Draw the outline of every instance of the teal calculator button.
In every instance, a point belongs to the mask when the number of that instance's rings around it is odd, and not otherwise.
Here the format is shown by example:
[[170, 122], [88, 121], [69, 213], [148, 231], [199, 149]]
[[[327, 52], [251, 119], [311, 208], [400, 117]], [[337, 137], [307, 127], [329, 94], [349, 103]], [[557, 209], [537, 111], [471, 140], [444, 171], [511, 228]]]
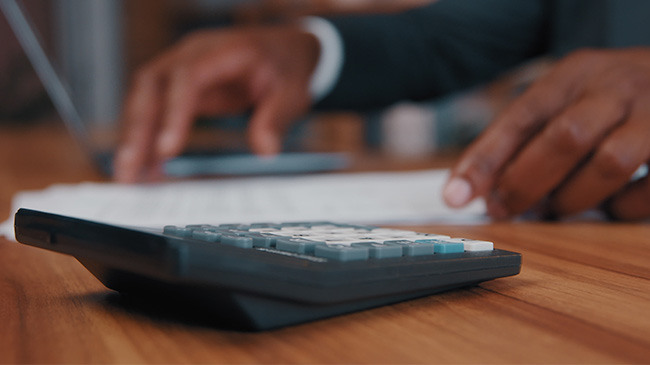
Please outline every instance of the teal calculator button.
[[279, 238], [276, 243], [276, 249], [295, 253], [306, 254], [313, 254], [316, 246], [321, 245], [325, 245], [325, 241], [317, 241], [301, 238]]
[[430, 243], [417, 242], [408, 240], [390, 240], [383, 243], [390, 245], [397, 245], [402, 247], [404, 257], [405, 256], [415, 256], [434, 255], [434, 245]]
[[435, 243], [434, 246], [434, 252], [443, 254], [446, 253], [460, 253], [464, 252], [464, 244], [460, 243]]
[[221, 243], [242, 248], [252, 248], [253, 246], [253, 239], [249, 237], [230, 235], [222, 235], [221, 239]]

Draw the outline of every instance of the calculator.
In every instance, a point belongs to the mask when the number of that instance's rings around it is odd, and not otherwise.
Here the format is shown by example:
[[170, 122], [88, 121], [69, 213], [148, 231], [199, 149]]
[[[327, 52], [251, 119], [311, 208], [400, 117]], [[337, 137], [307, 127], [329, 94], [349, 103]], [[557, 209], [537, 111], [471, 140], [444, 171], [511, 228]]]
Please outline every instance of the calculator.
[[521, 265], [521, 254], [493, 248], [493, 242], [397, 229], [321, 221], [273, 223], [172, 225], [155, 229], [117, 226], [21, 208], [15, 215], [15, 231], [18, 242], [74, 256], [107, 287], [129, 297], [144, 301], [154, 307], [162, 303], [171, 304], [199, 314], [208, 322], [230, 329], [249, 331], [266, 330], [339, 315], [421, 297], [452, 289], [474, 285], [483, 281], [519, 274]]

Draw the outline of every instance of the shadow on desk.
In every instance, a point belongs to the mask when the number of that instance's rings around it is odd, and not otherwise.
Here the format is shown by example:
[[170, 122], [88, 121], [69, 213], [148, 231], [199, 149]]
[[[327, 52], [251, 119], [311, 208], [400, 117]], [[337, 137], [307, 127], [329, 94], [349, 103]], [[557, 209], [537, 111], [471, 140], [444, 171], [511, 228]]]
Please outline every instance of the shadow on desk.
[[[170, 300], [170, 296], [142, 296], [132, 295], [111, 291], [106, 291], [71, 297], [70, 300], [98, 307], [117, 316], [139, 317], [135, 320], [146, 320], [166, 326], [167, 325], [200, 329], [226, 331], [246, 334], [256, 330], [242, 328], [242, 313], [238, 313], [239, 308], [225, 297], [217, 304], [218, 298], [213, 298], [209, 301], [200, 302], [194, 299], [179, 296], [178, 300]], [[419, 306], [426, 306], [428, 310], [435, 310], [436, 306], [444, 306], [453, 305], [453, 301], [478, 300], [483, 296], [498, 295], [491, 290], [482, 287], [483, 283], [423, 297], [387, 306], [383, 306], [333, 317], [345, 318], [369, 311], [384, 310], [398, 310], [402, 316], [409, 316], [409, 311], [418, 311]], [[330, 320], [332, 317], [306, 323], [316, 323]], [[273, 331], [284, 328], [299, 327], [301, 324], [269, 330]]]

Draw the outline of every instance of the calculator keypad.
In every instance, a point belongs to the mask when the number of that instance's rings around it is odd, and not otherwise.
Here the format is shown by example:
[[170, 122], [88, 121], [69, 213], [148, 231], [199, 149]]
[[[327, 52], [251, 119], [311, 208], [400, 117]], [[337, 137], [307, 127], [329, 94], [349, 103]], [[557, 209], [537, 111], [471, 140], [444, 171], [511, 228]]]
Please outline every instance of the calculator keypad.
[[286, 223], [223, 224], [218, 226], [208, 225], [189, 225], [185, 227], [165, 226], [163, 233], [170, 236], [193, 239], [215, 244], [221, 244], [244, 248], [262, 248], [267, 251], [274, 250], [301, 255], [306, 255], [342, 262], [412, 256], [442, 255], [465, 252], [493, 251], [493, 242], [461, 238], [453, 238], [444, 235], [426, 234], [405, 230], [343, 224], [337, 224], [329, 222], [292, 222]]

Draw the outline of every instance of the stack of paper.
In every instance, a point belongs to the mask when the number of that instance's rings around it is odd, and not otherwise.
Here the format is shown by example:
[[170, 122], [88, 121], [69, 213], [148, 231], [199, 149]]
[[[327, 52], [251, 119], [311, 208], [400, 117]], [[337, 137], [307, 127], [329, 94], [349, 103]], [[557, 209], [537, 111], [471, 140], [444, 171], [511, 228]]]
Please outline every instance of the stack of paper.
[[1, 226], [1, 233], [13, 238], [13, 212], [22, 207], [120, 225], [151, 227], [161, 227], [168, 224], [182, 225], [202, 223], [206, 224], [324, 220], [355, 223], [380, 224], [409, 224], [433, 222], [474, 223], [485, 220], [485, 205], [480, 200], [461, 210], [451, 210], [442, 203], [441, 192], [448, 170], [425, 170], [413, 172], [336, 174], [184, 181], [145, 185], [126, 185], [110, 183], [85, 183], [70, 185], [54, 185], [42, 191], [25, 191], [14, 196], [11, 218]]

